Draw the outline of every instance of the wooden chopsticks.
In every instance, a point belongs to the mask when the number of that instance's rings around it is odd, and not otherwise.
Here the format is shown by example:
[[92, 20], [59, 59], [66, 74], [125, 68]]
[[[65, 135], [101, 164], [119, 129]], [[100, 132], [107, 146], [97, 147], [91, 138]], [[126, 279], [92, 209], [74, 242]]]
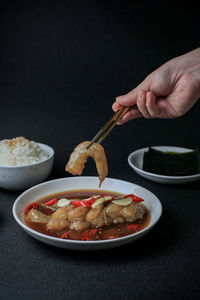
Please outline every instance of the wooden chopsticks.
[[88, 145], [87, 148], [88, 149], [90, 148], [93, 143], [98, 143], [99, 145], [116, 125], [119, 120], [124, 116], [129, 109], [129, 107], [123, 106], [121, 106], [119, 110], [116, 111], [113, 115], [105, 124], [95, 136]]

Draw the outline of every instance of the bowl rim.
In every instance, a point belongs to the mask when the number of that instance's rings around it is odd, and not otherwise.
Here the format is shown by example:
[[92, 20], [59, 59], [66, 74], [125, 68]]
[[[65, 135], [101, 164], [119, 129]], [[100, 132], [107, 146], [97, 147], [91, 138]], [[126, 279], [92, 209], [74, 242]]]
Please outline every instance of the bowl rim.
[[[12, 212], [14, 217], [16, 221], [24, 230], [29, 232], [31, 236], [36, 235], [38, 238], [43, 239], [50, 240], [50, 241], [62, 244], [74, 244], [87, 245], [91, 245], [108, 244], [106, 243], [112, 244], [117, 243], [121, 241], [135, 237], [139, 236], [146, 232], [147, 232], [154, 227], [161, 217], [163, 209], [162, 210], [162, 205], [160, 201], [155, 194], [143, 187], [134, 183], [128, 181], [112, 178], [107, 177], [108, 180], [122, 181], [128, 183], [126, 182], [136, 185], [134, 186], [140, 188], [144, 189], [150, 193], [155, 197], [159, 212], [152, 224], [150, 219], [150, 224], [143, 229], [135, 233], [131, 234], [127, 236], [106, 240], [89, 241], [75, 240], [60, 239], [60, 238], [47, 235], [44, 234], [36, 231], [27, 226], [17, 215], [17, 208], [18, 204], [23, 196], [27, 193], [39, 187], [44, 185], [51, 184], [51, 182], [61, 181], [68, 178], [80, 179], [80, 176], [74, 176], [72, 177], [67, 177], [55, 179], [41, 183], [30, 188], [22, 193], [15, 201], [13, 205]], [[81, 178], [85, 178], [89, 179], [93, 178], [97, 178], [99, 177], [91, 176], [81, 176]]]
[[128, 155], [128, 162], [131, 167], [141, 173], [144, 174], [151, 176], [155, 178], [170, 179], [188, 179], [197, 177], [197, 179], [200, 175], [200, 173], [198, 174], [189, 175], [179, 176], [173, 176], [158, 174], [149, 172], [142, 169], [137, 166], [131, 161], [132, 157], [136, 155], [138, 153], [143, 152], [143, 153], [151, 147], [154, 148], [156, 148], [158, 149], [162, 147], [171, 148], [179, 148], [184, 150], [193, 151], [194, 149], [187, 148], [183, 147], [175, 146], [151, 146], [149, 147], [145, 147], [140, 149], [138, 149], [134, 151]]
[[41, 161], [29, 164], [17, 165], [0, 165], [0, 168], [12, 169], [16, 169], [19, 168], [35, 166], [45, 162], [53, 158], [51, 157], [54, 157], [55, 153], [54, 149], [50, 146], [46, 144], [36, 142], [43, 150], [47, 150], [49, 155], [47, 158], [45, 158], [42, 160]]

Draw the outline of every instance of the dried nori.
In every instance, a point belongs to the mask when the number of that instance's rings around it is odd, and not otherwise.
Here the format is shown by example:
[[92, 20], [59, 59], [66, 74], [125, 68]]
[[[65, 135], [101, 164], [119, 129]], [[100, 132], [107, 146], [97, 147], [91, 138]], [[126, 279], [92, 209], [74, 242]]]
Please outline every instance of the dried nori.
[[175, 176], [183, 176], [192, 175], [200, 173], [200, 150], [192, 150], [194, 151], [180, 153], [176, 152], [161, 151], [150, 147], [144, 154], [143, 159], [143, 170], [153, 173], [162, 175]]

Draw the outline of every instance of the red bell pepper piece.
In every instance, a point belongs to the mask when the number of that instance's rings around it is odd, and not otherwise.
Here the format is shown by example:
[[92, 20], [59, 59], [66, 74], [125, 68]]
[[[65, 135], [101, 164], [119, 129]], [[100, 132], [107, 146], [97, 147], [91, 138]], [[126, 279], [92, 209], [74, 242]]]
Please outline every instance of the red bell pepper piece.
[[54, 198], [45, 203], [46, 206], [51, 206], [55, 204], [55, 202], [56, 204], [58, 200], [56, 199], [58, 198]]
[[30, 203], [25, 209], [25, 213], [28, 214], [30, 209], [34, 208], [33, 209], [39, 208], [38, 207], [38, 203], [34, 202], [32, 203]]
[[145, 201], [143, 199], [133, 194], [129, 194], [125, 196], [124, 197], [124, 198], [128, 198], [131, 197], [134, 202], [140, 202]]

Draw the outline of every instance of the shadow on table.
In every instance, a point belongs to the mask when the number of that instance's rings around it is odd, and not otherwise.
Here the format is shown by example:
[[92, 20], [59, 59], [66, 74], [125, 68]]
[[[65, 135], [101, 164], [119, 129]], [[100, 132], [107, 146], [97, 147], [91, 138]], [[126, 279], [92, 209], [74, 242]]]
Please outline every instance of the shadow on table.
[[182, 191], [183, 190], [190, 191], [188, 190], [197, 191], [195, 190], [199, 191], [200, 181], [200, 180], [197, 180], [195, 181], [182, 184], [178, 185], [180, 184], [166, 184], [163, 186], [167, 187], [171, 187], [169, 188], [176, 190], [180, 190], [180, 187]]

